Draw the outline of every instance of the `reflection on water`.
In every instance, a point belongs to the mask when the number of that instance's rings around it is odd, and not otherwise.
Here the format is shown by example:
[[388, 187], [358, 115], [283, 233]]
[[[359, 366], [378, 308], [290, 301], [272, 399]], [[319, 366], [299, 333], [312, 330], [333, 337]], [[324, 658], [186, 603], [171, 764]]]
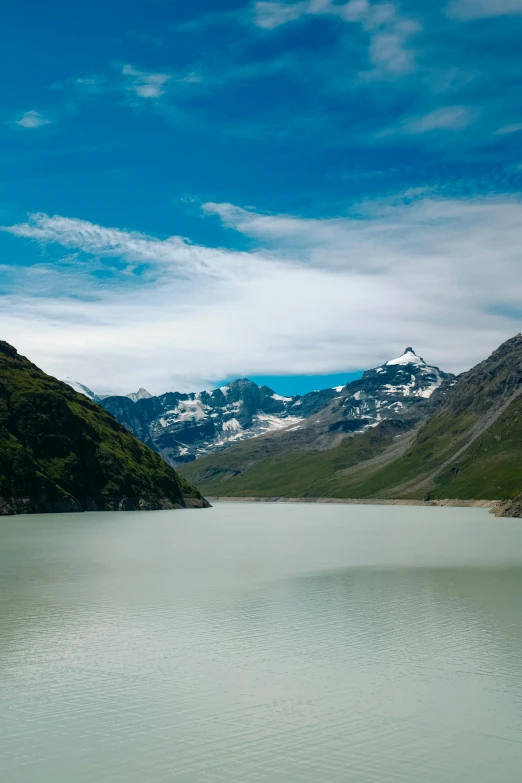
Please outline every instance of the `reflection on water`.
[[89, 783], [189, 781], [195, 783], [392, 782], [425, 783], [517, 783], [522, 777], [522, 522], [492, 519], [484, 510], [287, 505], [218, 505], [210, 511], [25, 517], [0, 520], [3, 544], [0, 559], [0, 779], [6, 783]]

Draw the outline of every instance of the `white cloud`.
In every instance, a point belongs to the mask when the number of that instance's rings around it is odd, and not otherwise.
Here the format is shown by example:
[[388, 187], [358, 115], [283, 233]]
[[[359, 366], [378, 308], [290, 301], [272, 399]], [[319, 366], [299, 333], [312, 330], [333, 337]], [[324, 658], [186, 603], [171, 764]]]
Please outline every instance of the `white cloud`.
[[365, 75], [375, 77], [387, 73], [394, 74], [407, 73], [413, 70], [415, 66], [414, 52], [407, 48], [408, 39], [420, 30], [420, 25], [414, 21], [401, 18], [395, 5], [391, 3], [371, 3], [367, 0], [350, 0], [342, 5], [329, 0], [303, 0], [296, 3], [264, 2], [256, 2], [254, 21], [258, 27], [268, 30], [272, 30], [289, 23], [297, 21], [302, 18], [328, 15], [350, 23], [358, 23], [369, 35], [369, 57], [374, 69]]
[[35, 110], [31, 110], [24, 113], [19, 119], [15, 120], [15, 123], [25, 128], [34, 129], [51, 124], [53, 124], [51, 120], [47, 118], [41, 113]]
[[495, 131], [495, 135], [509, 135], [515, 133], [522, 132], [522, 123], [517, 123], [504, 126]]
[[122, 75], [126, 78], [128, 90], [135, 93], [139, 97], [147, 99], [160, 97], [164, 93], [166, 84], [172, 78], [169, 74], [158, 72], [150, 72], [137, 69], [129, 64], [125, 64], [121, 70]]
[[[27, 222], [4, 229], [17, 236], [78, 251], [81, 257], [62, 273], [58, 258], [54, 269], [43, 264], [17, 273], [15, 284], [0, 311], [0, 334], [51, 373], [75, 378], [98, 390], [124, 392], [142, 385], [154, 391], [201, 388], [230, 375], [317, 373], [374, 366], [411, 344], [428, 359], [454, 371], [467, 368], [520, 328], [522, 279], [519, 273], [522, 241], [522, 201], [511, 198], [461, 200], [423, 197], [409, 204], [384, 202], [362, 205], [358, 214], [326, 219], [309, 219], [286, 215], [261, 214], [229, 204], [207, 204], [204, 211], [251, 239], [258, 250], [246, 253], [191, 244], [180, 236], [161, 239], [150, 235], [97, 226], [82, 220], [36, 215]], [[102, 286], [89, 275], [97, 258], [123, 258], [128, 267], [114, 283]], [[131, 273], [136, 262], [149, 264], [152, 273], [138, 279]]]
[[449, 4], [448, 11], [449, 15], [461, 19], [467, 19], [486, 18], [490, 17], [522, 14], [522, 0], [455, 0]]
[[408, 119], [401, 126], [401, 131], [406, 134], [421, 134], [439, 130], [458, 131], [464, 129], [473, 122], [474, 116], [471, 110], [465, 106], [449, 106], [438, 108], [426, 114]]

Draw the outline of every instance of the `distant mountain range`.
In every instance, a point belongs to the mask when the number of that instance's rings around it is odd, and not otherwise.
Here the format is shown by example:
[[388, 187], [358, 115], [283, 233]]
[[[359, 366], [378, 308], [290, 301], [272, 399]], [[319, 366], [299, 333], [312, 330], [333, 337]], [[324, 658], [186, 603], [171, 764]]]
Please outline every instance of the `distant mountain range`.
[[80, 394], [65, 383], [47, 375], [7, 343], [0, 340], [0, 514], [110, 510], [134, 510], [209, 506], [205, 499], [153, 451], [141, 443], [107, 412], [88, 398], [91, 393], [82, 385]]
[[[323, 448], [339, 442], [347, 433], [362, 432], [386, 419], [418, 420], [426, 409], [427, 402], [434, 390], [451, 380], [453, 376], [429, 365], [409, 347], [401, 356], [365, 373], [362, 378], [347, 385], [289, 397], [282, 396], [265, 386], [260, 386], [247, 379], [240, 379], [214, 390], [187, 394], [172, 392], [154, 397], [144, 390], [124, 396], [97, 397], [87, 386], [67, 380], [75, 388], [98, 402], [141, 440], [159, 453], [172, 465], [184, 464], [212, 453], [220, 452], [232, 445], [258, 436], [276, 432], [295, 433], [292, 438], [298, 441], [307, 440]], [[321, 420], [310, 419], [321, 410]]]
[[[344, 388], [339, 398], [301, 426], [307, 436], [298, 438], [289, 430], [232, 447], [221, 454], [210, 455], [182, 468], [183, 475], [200, 486], [207, 494], [216, 496], [337, 498], [502, 500], [499, 513], [522, 516], [522, 334], [503, 343], [487, 360], [456, 378], [446, 376], [414, 359], [411, 351], [381, 368], [377, 368]], [[336, 427], [349, 429], [354, 425], [352, 434], [337, 441], [325, 437], [327, 431]], [[388, 373], [402, 367], [402, 383], [392, 380]], [[373, 413], [375, 419], [363, 428], [358, 426]]]

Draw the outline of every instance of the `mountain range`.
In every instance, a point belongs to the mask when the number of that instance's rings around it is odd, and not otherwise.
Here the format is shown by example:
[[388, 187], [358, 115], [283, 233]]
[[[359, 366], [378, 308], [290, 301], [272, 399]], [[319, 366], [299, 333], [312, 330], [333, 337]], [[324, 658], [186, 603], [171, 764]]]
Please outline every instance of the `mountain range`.
[[472, 369], [456, 377], [426, 362], [409, 346], [401, 356], [365, 372], [361, 378], [343, 386], [302, 396], [282, 397], [267, 387], [259, 387], [244, 378], [213, 391], [185, 395], [173, 392], [155, 398], [109, 397], [100, 401], [114, 416], [209, 496], [399, 499], [438, 501], [444, 499], [504, 501], [499, 513], [522, 515], [522, 338], [519, 334], [499, 347], [491, 356]]
[[159, 509], [209, 506], [198, 490], [181, 477], [154, 451], [143, 444], [84, 392], [79, 393], [65, 383], [47, 375], [7, 343], [0, 341], [0, 514], [78, 511]]
[[[282, 396], [265, 386], [259, 386], [246, 378], [236, 380], [215, 390], [187, 394], [173, 392], [154, 397], [141, 388], [138, 393], [121, 396], [97, 397], [87, 386], [67, 380], [71, 385], [97, 401], [135, 435], [160, 454], [173, 466], [188, 463], [212, 453], [220, 452], [235, 444], [263, 435], [281, 432], [291, 440], [311, 447], [326, 448], [338, 443], [349, 433], [362, 432], [386, 419], [416, 421], [424, 414], [431, 394], [442, 385], [451, 381], [453, 376], [429, 365], [408, 346], [401, 356], [365, 373], [362, 378], [347, 385], [288, 397]], [[321, 412], [320, 420], [313, 418]]]
[[[411, 386], [405, 383], [399, 391], [388, 382], [376, 389], [378, 396], [386, 392], [403, 394], [402, 405], [394, 414], [394, 405], [389, 405], [385, 416], [380, 404], [381, 419], [375, 427], [371, 424], [339, 442], [320, 448], [320, 438], [312, 436], [300, 441], [289, 432], [257, 439], [231, 448], [221, 454], [208, 456], [182, 468], [183, 475], [196, 483], [209, 495], [248, 497], [360, 498], [437, 500], [446, 499], [503, 501], [497, 513], [522, 515], [522, 338], [520, 334], [502, 344], [487, 360], [455, 378], [439, 376], [433, 378], [432, 386], [418, 391], [414, 382], [416, 361], [410, 360], [409, 351], [398, 360], [406, 375], [411, 372]], [[354, 405], [364, 395], [361, 386], [382, 373], [377, 368], [344, 388], [339, 401], [323, 410], [314, 421], [303, 423], [303, 430], [322, 428], [323, 434], [329, 426], [327, 417], [342, 414], [338, 421], [350, 420], [358, 412]], [[411, 405], [412, 391], [417, 402]]]

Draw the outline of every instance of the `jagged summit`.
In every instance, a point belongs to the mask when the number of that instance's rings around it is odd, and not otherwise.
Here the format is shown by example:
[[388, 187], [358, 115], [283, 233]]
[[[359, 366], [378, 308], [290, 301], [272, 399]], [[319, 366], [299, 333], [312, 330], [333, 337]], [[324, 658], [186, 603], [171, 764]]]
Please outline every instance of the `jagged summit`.
[[221, 450], [239, 441], [298, 425], [304, 419], [327, 405], [339, 393], [331, 389], [312, 392], [302, 396], [285, 397], [266, 386], [260, 386], [246, 378], [238, 378], [217, 389], [192, 393], [169, 392], [158, 396], [110, 396], [100, 401], [103, 406], [140, 439], [160, 453], [170, 464], [182, 464], [212, 452]]
[[150, 399], [153, 395], [141, 386], [137, 392], [127, 394], [126, 396], [134, 402], [136, 402], [141, 399]]

